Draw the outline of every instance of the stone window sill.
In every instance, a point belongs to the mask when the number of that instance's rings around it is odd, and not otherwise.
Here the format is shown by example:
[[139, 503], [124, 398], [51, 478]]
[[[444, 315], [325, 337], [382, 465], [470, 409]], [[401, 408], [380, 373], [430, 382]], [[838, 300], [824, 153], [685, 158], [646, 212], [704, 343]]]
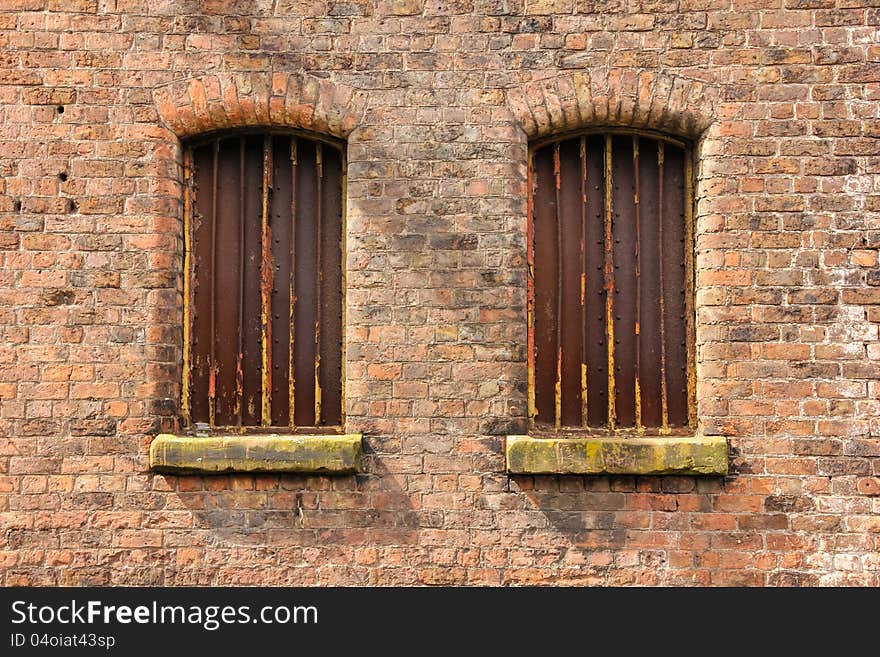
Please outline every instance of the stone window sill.
[[282, 434], [254, 435], [221, 435], [201, 437], [160, 434], [150, 444], [150, 466], [153, 471], [180, 474], [192, 473], [215, 474], [234, 472], [264, 472], [333, 475], [353, 474], [361, 471], [362, 446], [360, 433], [339, 435], [304, 435]]
[[705, 436], [673, 437], [665, 436], [624, 438], [599, 436], [554, 438], [538, 438], [525, 435], [511, 435], [506, 437], [506, 456], [507, 472], [511, 474], [579, 474], [678, 475], [726, 475], [728, 471], [728, 446], [726, 438], [721, 436]]

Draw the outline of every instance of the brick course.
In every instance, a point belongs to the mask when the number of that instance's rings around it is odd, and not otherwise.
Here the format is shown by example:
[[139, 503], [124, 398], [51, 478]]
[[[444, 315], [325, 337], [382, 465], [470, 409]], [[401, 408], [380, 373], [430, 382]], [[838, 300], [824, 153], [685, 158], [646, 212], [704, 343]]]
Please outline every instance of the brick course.
[[[880, 12], [871, 0], [661, 0], [649, 1], [497, 0], [257, 1], [218, 0], [5, 0], [0, 21], [0, 584], [315, 585], [471, 584], [880, 586], [880, 274], [877, 257], [880, 240]], [[694, 139], [698, 165], [696, 226], [697, 400], [701, 432], [730, 437], [732, 470], [728, 478], [508, 476], [504, 473], [503, 436], [526, 431], [526, 172], [528, 139], [594, 126], [644, 127]], [[328, 133], [348, 140], [346, 431], [365, 433], [365, 472], [355, 477], [269, 475], [173, 476], [148, 472], [148, 445], [157, 432], [179, 430], [183, 254], [180, 138], [215, 130], [268, 125]]]

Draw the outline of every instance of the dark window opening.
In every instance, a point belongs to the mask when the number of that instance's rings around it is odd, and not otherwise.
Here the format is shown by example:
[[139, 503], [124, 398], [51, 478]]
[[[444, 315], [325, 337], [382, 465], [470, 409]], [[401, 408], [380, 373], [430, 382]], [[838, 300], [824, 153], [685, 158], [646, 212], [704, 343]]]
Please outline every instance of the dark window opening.
[[693, 426], [692, 213], [692, 163], [689, 147], [679, 142], [643, 134], [590, 134], [537, 145], [532, 150], [530, 168], [529, 256], [532, 281], [530, 288], [530, 415], [536, 428], [679, 432]]
[[342, 268], [344, 160], [341, 145], [284, 134], [244, 134], [218, 137], [190, 145], [185, 152], [186, 200], [186, 325], [183, 412], [185, 423], [230, 428], [287, 428], [336, 427], [342, 424], [342, 330], [343, 287]]

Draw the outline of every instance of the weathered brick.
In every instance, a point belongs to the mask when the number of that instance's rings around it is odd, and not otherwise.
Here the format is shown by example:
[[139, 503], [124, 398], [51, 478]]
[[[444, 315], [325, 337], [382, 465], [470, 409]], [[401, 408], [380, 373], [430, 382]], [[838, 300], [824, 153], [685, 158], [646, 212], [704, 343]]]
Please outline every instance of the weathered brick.
[[[0, 585], [223, 584], [420, 584], [877, 585], [873, 488], [877, 475], [880, 295], [876, 188], [880, 49], [870, 40], [877, 9], [826, 0], [688, 0], [626, 9], [622, 3], [528, 2], [519, 15], [504, 3], [383, 0], [369, 10], [363, 3], [283, 2], [271, 17], [266, 3], [206, 2], [203, 15], [178, 17], [164, 3], [149, 16], [129, 1], [104, 14], [96, 0], [8, 0], [0, 14], [0, 112], [4, 119], [0, 156], [0, 335], [0, 417], [8, 466], [0, 480], [7, 543], [0, 555]], [[729, 439], [733, 478], [503, 476], [502, 435], [528, 431], [527, 183], [529, 139], [607, 125], [651, 129], [698, 142], [695, 236], [696, 413], [704, 433]], [[267, 127], [319, 132], [347, 140], [346, 431], [364, 432], [364, 472], [356, 478], [260, 474], [211, 477], [146, 475], [149, 443], [158, 432], [175, 432], [181, 391], [183, 238], [180, 141], [217, 130]], [[212, 537], [205, 527], [234, 536], [246, 549]]]

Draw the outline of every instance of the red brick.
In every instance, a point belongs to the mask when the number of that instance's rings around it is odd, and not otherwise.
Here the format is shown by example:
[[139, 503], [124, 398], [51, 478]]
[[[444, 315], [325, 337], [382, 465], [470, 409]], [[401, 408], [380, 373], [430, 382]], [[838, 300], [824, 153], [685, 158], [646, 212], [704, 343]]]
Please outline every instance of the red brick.
[[857, 489], [860, 494], [870, 496], [876, 496], [880, 495], [880, 478], [876, 477], [866, 477], [858, 480], [857, 485]]
[[[101, 15], [94, 0], [10, 0], [12, 12], [0, 15], [0, 111], [4, 118], [0, 192], [0, 309], [4, 346], [0, 346], [0, 455], [9, 462], [0, 480], [0, 522], [21, 543], [0, 553], [8, 584], [487, 585], [877, 585], [873, 510], [877, 424], [880, 233], [870, 221], [880, 205], [867, 177], [877, 172], [878, 48], [863, 35], [877, 11], [820, 0], [722, 0], [688, 0], [676, 8], [644, 6], [636, 14], [590, 13], [568, 1], [531, 3], [527, 33], [513, 14], [475, 17], [458, 2], [425, 10], [422, 2], [393, 2], [356, 21], [329, 15], [321, 3], [267, 21], [226, 0], [204, 3], [210, 20], [196, 31], [180, 32], [164, 14], [144, 16], [131, 1]], [[605, 123], [642, 127], [699, 141], [696, 221], [697, 426], [731, 437], [733, 474], [727, 479], [534, 477], [508, 479], [503, 473], [503, 434], [527, 429], [527, 139]], [[182, 269], [180, 140], [233, 126], [260, 128], [269, 125], [348, 137], [346, 430], [365, 432], [367, 472], [359, 478], [149, 475], [146, 449], [157, 431], [179, 431]], [[304, 509], [305, 525], [291, 526], [297, 507]]]

